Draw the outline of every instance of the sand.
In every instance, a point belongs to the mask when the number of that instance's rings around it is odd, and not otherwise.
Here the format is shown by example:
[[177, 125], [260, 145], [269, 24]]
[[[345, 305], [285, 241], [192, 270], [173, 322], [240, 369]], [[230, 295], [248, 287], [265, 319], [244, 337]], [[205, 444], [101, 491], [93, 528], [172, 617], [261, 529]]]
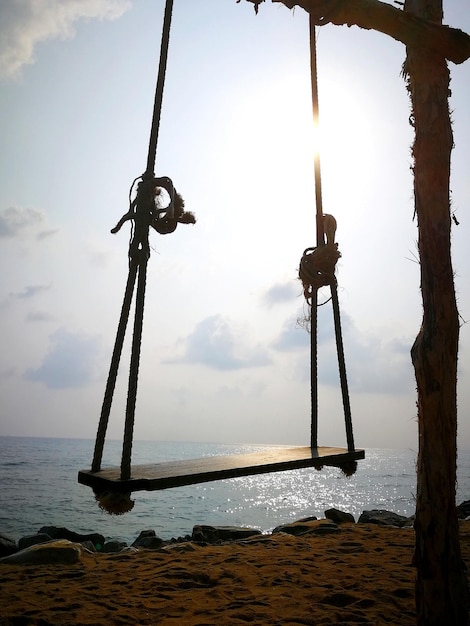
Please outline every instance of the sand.
[[[171, 625], [270, 625], [310, 625], [367, 624], [377, 626], [384, 624], [405, 626], [415, 624], [413, 550], [414, 530], [362, 524], [341, 525], [339, 532], [322, 536], [305, 535], [297, 537], [284, 534], [257, 537], [249, 540], [222, 545], [179, 544], [164, 551], [128, 551], [116, 554], [85, 554], [79, 563], [72, 565], [47, 565], [37, 566], [0, 564], [0, 625], [63, 625], [92, 624], [96, 626], [148, 624]], [[470, 570], [470, 522], [461, 522], [462, 556]]]

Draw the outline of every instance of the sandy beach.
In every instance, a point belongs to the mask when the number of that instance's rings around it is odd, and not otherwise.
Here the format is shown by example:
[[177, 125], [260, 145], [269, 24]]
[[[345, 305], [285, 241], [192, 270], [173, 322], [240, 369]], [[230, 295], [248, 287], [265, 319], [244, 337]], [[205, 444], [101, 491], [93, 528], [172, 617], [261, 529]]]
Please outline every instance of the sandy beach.
[[[281, 533], [220, 545], [199, 545], [191, 542], [173, 545], [159, 551], [143, 550], [111, 554], [87, 553], [74, 565], [0, 565], [0, 625], [67, 625], [90, 624], [101, 626], [113, 624], [209, 625], [228, 626], [242, 624], [269, 625], [286, 625], [389, 624], [411, 625], [415, 623], [413, 550], [414, 530], [363, 524], [343, 524], [335, 534], [293, 536]], [[462, 551], [466, 565], [470, 567], [470, 522], [461, 522]]]

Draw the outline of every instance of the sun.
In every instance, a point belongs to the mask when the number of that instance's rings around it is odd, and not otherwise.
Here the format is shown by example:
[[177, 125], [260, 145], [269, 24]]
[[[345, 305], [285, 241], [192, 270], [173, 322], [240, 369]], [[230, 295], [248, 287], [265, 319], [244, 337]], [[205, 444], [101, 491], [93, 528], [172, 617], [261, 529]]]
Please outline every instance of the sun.
[[351, 81], [344, 81], [344, 76], [331, 75], [326, 79], [319, 81], [319, 126], [315, 126], [313, 112], [310, 76], [306, 68], [295, 68], [289, 67], [275, 77], [265, 80], [261, 79], [247, 91], [238, 95], [234, 101], [228, 116], [229, 140], [234, 161], [245, 164], [256, 160], [258, 169], [271, 168], [274, 162], [281, 159], [288, 160], [303, 170], [302, 161], [310, 168], [315, 152], [327, 163], [342, 160], [341, 155], [345, 154], [356, 161], [365, 158], [370, 147], [371, 120], [367, 118], [367, 107], [363, 106], [365, 94], [360, 93]]

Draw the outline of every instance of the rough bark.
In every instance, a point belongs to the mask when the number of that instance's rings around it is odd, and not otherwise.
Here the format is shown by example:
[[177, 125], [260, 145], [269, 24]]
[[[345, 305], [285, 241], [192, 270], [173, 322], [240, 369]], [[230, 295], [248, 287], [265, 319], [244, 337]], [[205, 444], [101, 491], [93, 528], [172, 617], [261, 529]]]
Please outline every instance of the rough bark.
[[[417, 382], [419, 443], [417, 481], [415, 565], [417, 569], [416, 590], [417, 623], [421, 626], [468, 625], [468, 597], [466, 575], [460, 553], [458, 522], [455, 502], [457, 431], [457, 405], [456, 396], [459, 323], [451, 258], [450, 171], [450, 159], [453, 142], [448, 102], [449, 90], [449, 73], [445, 59], [440, 55], [416, 46], [407, 48], [406, 70], [412, 105], [412, 118], [415, 128], [415, 141], [413, 146], [415, 207], [418, 224], [423, 312], [422, 326], [412, 348], [412, 358]], [[413, 10], [438, 20], [442, 20], [442, 0], [413, 0]]]
[[[427, 19], [427, 15], [416, 15], [378, 0], [271, 0], [283, 4], [290, 9], [296, 6], [303, 8], [314, 17], [318, 25], [329, 23], [340, 25], [355, 25], [364, 29], [373, 29], [388, 35], [407, 45], [419, 46], [438, 53], [454, 63], [459, 64], [470, 58], [470, 36], [459, 29], [444, 26]], [[257, 6], [260, 2], [256, 0], [249, 0]]]

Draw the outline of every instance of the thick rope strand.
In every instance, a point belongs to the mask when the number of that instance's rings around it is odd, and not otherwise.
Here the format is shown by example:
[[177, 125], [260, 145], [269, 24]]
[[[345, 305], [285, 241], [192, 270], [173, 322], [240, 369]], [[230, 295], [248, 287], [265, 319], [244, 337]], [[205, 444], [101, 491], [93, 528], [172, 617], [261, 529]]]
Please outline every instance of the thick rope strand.
[[350, 403], [347, 379], [343, 342], [341, 326], [339, 304], [336, 279], [330, 284], [332, 298], [332, 302], [337, 349], [339, 371], [345, 421], [346, 434], [348, 451], [351, 452], [355, 451]]
[[137, 262], [131, 262], [129, 268], [128, 278], [117, 332], [111, 362], [101, 413], [95, 444], [94, 454], [91, 471], [96, 472], [100, 471], [106, 434], [113, 398], [119, 366], [127, 325], [135, 284], [138, 266]]
[[140, 260], [137, 287], [133, 337], [132, 344], [126, 412], [121, 465], [121, 480], [129, 480], [131, 476], [131, 461], [135, 415], [139, 369], [145, 297], [147, 265], [148, 259], [145, 250], [140, 250]]
[[164, 86], [166, 71], [170, 32], [173, 6], [173, 0], [167, 0], [165, 7], [164, 19], [162, 31], [162, 35], [159, 66], [155, 95], [152, 123], [148, 152], [147, 167], [144, 177], [154, 177], [154, 172], [157, 146], [162, 106]]
[[[305, 250], [301, 263], [301, 277], [303, 281], [305, 298], [310, 301], [311, 339], [311, 445], [312, 449], [317, 447], [318, 429], [318, 382], [317, 345], [317, 319], [318, 291], [319, 287], [329, 284], [331, 292], [337, 350], [348, 450], [355, 451], [353, 435], [351, 412], [344, 353], [336, 279], [334, 275], [335, 266], [340, 254], [332, 241], [325, 246], [324, 218], [322, 198], [320, 152], [318, 145], [314, 155], [315, 193], [316, 207], [316, 224], [317, 246], [309, 256]], [[311, 81], [313, 118], [315, 130], [319, 131], [319, 107], [317, 71], [316, 36], [315, 22], [311, 14], [309, 20]]]
[[310, 314], [310, 358], [311, 402], [311, 449], [317, 449], [318, 445], [318, 386], [317, 382], [318, 378], [317, 345], [317, 323], [318, 311], [317, 307], [318, 299], [318, 291], [315, 289], [311, 295]]
[[[318, 293], [316, 289], [311, 293], [310, 310], [311, 333], [310, 346], [311, 351], [310, 358], [311, 404], [311, 449], [316, 449], [318, 445], [318, 370], [317, 355], [318, 351], [317, 342], [317, 311]], [[311, 15], [309, 19], [310, 51], [311, 85], [312, 97], [313, 120], [318, 140], [319, 120], [319, 112], [317, 70], [316, 37], [315, 25]], [[323, 225], [322, 214], [323, 216], [322, 198], [320, 152], [318, 144], [314, 153], [314, 169], [316, 212], [316, 223], [317, 247], [324, 244]]]

